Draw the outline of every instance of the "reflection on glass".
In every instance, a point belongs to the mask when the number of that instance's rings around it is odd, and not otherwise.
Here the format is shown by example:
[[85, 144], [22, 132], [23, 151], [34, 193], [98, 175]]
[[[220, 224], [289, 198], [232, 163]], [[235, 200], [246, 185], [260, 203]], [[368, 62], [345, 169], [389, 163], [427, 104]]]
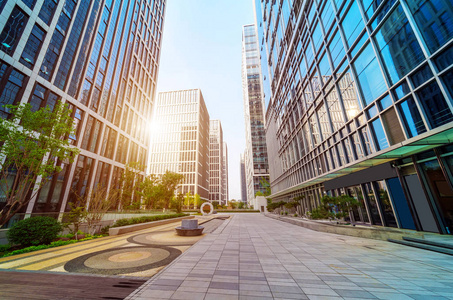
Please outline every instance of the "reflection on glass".
[[430, 68], [426, 63], [425, 65], [412, 75], [410, 77], [415, 88], [421, 85], [434, 76]]
[[424, 124], [415, 102], [411, 96], [410, 98], [401, 103], [399, 107], [400, 109], [402, 118], [407, 131], [410, 137], [416, 136], [424, 132], [426, 132], [426, 128]]
[[407, 19], [401, 6], [399, 5], [391, 14], [377, 32], [375, 38], [382, 58], [385, 63], [384, 65], [390, 78], [391, 83], [395, 83], [409, 72], [423, 60], [424, 58], [421, 48], [416, 39], [412, 29]]
[[409, 93], [410, 93], [410, 89], [406, 81], [404, 81], [396, 87], [393, 91], [393, 93], [396, 99], [398, 100], [402, 98]]
[[453, 37], [453, 2], [450, 0], [423, 0], [421, 1], [407, 1], [410, 10], [414, 16], [416, 22], [419, 27], [420, 32], [425, 40], [427, 45], [431, 52], [434, 52], [438, 49]]
[[381, 122], [379, 118], [377, 119], [371, 123], [372, 127], [375, 137], [377, 143], [378, 150], [381, 150], [387, 148], [389, 145]]
[[362, 107], [358, 99], [357, 94], [357, 90], [350, 70], [349, 69], [341, 79], [340, 79], [339, 83], [340, 91], [345, 109], [346, 109], [346, 114], [349, 120], [356, 116], [362, 109]]
[[370, 43], [365, 48], [359, 55], [357, 59], [354, 64], [358, 78], [359, 85], [362, 91], [363, 97], [367, 105], [371, 103], [375, 99], [383, 93], [387, 88], [379, 66]]
[[[450, 186], [445, 177], [439, 163], [436, 158], [435, 160], [427, 161], [419, 164], [421, 167], [425, 176], [426, 181], [429, 186], [433, 198], [435, 199], [442, 217], [445, 224], [446, 230], [449, 234], [453, 233], [453, 191]], [[447, 165], [451, 168], [453, 161], [451, 156], [446, 159]]]
[[433, 81], [418, 91], [417, 94], [419, 98], [427, 116], [428, 120], [433, 128], [435, 128], [447, 123], [453, 120], [453, 116], [448, 105], [437, 84], [435, 81]]
[[350, 8], [347, 14], [342, 23], [342, 26], [344, 31], [348, 46], [351, 47], [354, 42], [361, 32], [364, 27], [364, 25], [359, 9], [358, 5], [355, 1]]
[[448, 67], [453, 64], [453, 45], [442, 51], [442, 53], [437, 56], [434, 61], [440, 72], [441, 71], [442, 71]]
[[370, 204], [369, 210], [370, 208], [371, 217], [375, 225], [383, 225], [380, 218], [379, 214], [378, 205], [376, 201], [376, 198], [373, 191], [371, 187], [371, 183], [365, 183], [364, 185], [366, 194], [368, 199], [368, 203]]
[[384, 181], [378, 181], [377, 180], [376, 185], [379, 195], [379, 199], [384, 211], [383, 210], [383, 215], [388, 227], [397, 227], [397, 223], [395, 217], [390, 201], [389, 193], [385, 184]]

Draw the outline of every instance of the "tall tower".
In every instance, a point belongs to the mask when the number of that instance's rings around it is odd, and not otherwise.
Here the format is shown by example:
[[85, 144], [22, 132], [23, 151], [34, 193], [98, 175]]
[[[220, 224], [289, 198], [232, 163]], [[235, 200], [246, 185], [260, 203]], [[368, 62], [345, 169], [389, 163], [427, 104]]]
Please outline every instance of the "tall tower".
[[210, 183], [209, 186], [209, 202], [217, 201], [219, 204], [223, 204], [222, 189], [222, 181], [223, 159], [223, 132], [220, 120], [210, 120], [209, 147], [210, 147], [209, 154]]
[[113, 186], [128, 162], [136, 161], [145, 164], [148, 151], [149, 135], [145, 130], [152, 111], [159, 64], [161, 40], [166, 0], [147, 1], [125, 0], [97, 1], [82, 0], [36, 1], [2, 0], [0, 7], [0, 117], [7, 118], [9, 113], [2, 105], [9, 104], [29, 103], [36, 109], [47, 106], [52, 107], [59, 100], [68, 104], [72, 111], [76, 133], [68, 137], [72, 144], [82, 150], [73, 164], [60, 163], [63, 170], [46, 184], [23, 212], [29, 214], [52, 213], [56, 216], [68, 209], [68, 203], [75, 200], [76, 195], [82, 197], [99, 182], [107, 187]]
[[209, 200], [209, 115], [201, 91], [197, 89], [188, 90], [172, 91], [159, 93], [156, 105], [155, 114], [152, 127], [153, 127], [149, 164], [149, 173], [158, 175], [164, 174], [167, 170], [182, 174], [186, 177], [184, 181], [179, 187], [179, 192], [186, 193], [190, 191], [193, 195], [198, 194], [202, 200]]
[[241, 191], [241, 201], [247, 204], [247, 193], [246, 178], [245, 162], [244, 158], [244, 154], [241, 154], [240, 157], [240, 173]]
[[228, 204], [229, 197], [228, 188], [228, 150], [227, 143], [223, 141], [223, 153], [222, 172], [222, 199], [225, 204]]
[[269, 181], [269, 174], [268, 159], [265, 135], [264, 96], [261, 79], [260, 54], [258, 46], [258, 40], [255, 25], [244, 25], [242, 35], [242, 74], [246, 140], [246, 148], [244, 157], [247, 193], [247, 200], [250, 204], [255, 197], [255, 194], [259, 191], [264, 193], [266, 189], [262, 184], [263, 180]]

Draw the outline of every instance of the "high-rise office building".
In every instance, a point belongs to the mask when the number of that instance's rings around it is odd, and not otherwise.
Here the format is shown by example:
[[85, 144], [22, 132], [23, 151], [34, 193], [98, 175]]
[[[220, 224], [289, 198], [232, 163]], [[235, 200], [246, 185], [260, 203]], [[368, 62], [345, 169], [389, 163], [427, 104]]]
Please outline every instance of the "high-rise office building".
[[241, 154], [240, 157], [240, 175], [241, 193], [241, 201], [247, 204], [247, 195], [246, 176], [246, 172], [245, 165], [244, 154]]
[[357, 199], [362, 205], [351, 212], [351, 220], [370, 224], [451, 234], [453, 230], [453, 41], [453, 5], [450, 0], [336, 1], [254, 1], [263, 68], [268, 68], [264, 89], [271, 91], [266, 117], [266, 135], [270, 161], [272, 197], [275, 201], [287, 201], [298, 196], [306, 196], [302, 202], [304, 213], [319, 205], [321, 197], [327, 193], [334, 195], [346, 194]]
[[159, 175], [164, 174], [167, 170], [178, 173], [183, 174], [185, 178], [183, 183], [179, 185], [178, 192], [185, 194], [189, 192], [193, 195], [198, 194], [202, 200], [209, 200], [209, 130], [210, 132], [209, 115], [201, 91], [197, 89], [188, 90], [172, 91], [159, 93], [156, 101], [152, 127], [153, 127], [150, 150], [149, 169], [149, 173]]
[[222, 200], [224, 204], [228, 204], [229, 197], [228, 186], [228, 150], [227, 143], [223, 141], [223, 150], [222, 169]]
[[52, 213], [56, 215], [68, 209], [68, 203], [75, 200], [76, 195], [81, 197], [96, 184], [100, 183], [107, 187], [114, 185], [126, 162], [138, 161], [144, 164], [148, 150], [148, 136], [145, 129], [152, 110], [158, 71], [165, 5], [165, 0], [148, 1], [122, 0], [100, 1], [76, 0], [32, 0], [28, 1], [2, 0], [0, 6], [0, 117], [7, 118], [9, 113], [2, 105], [9, 104], [30, 103], [35, 110], [45, 106], [52, 107], [59, 100], [67, 103], [72, 110], [76, 134], [69, 137], [72, 144], [82, 150], [73, 164], [60, 163], [63, 170], [46, 184], [23, 212], [29, 214]]
[[266, 188], [263, 184], [263, 180], [268, 181], [269, 177], [268, 157], [265, 136], [264, 93], [261, 79], [260, 54], [256, 29], [255, 25], [244, 25], [242, 35], [242, 72], [245, 124], [246, 144], [245, 157], [247, 200], [249, 203], [254, 199], [257, 192], [265, 193]]
[[223, 161], [223, 132], [220, 120], [210, 120], [209, 143], [209, 168], [210, 172], [209, 181], [209, 201], [211, 202], [215, 201], [220, 204], [224, 203], [223, 202], [222, 193], [222, 183]]

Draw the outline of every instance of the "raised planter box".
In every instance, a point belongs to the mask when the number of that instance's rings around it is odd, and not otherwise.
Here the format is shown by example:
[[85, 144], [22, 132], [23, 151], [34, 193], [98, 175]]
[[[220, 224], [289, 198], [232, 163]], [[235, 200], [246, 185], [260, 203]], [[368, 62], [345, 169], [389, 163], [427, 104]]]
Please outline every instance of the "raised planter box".
[[289, 217], [272, 214], [266, 214], [268, 217], [317, 231], [357, 237], [387, 241], [389, 239], [394, 239], [401, 240], [404, 236], [419, 237], [423, 237], [424, 233], [413, 230], [376, 226], [356, 226], [333, 224], [326, 223], [315, 221]]
[[124, 226], [112, 228], [109, 229], [109, 234], [110, 236], [114, 235], [118, 235], [128, 233], [145, 229], [154, 227], [171, 223], [180, 221], [184, 219], [191, 219], [195, 217], [193, 216], [184, 216], [186, 217], [181, 217], [150, 222]]

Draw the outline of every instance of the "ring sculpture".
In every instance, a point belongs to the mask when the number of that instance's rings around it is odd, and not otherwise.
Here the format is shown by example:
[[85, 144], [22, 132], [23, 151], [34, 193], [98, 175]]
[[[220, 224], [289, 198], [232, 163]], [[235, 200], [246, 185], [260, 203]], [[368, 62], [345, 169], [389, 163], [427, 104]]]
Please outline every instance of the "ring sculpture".
[[[200, 210], [203, 215], [211, 215], [213, 213], [214, 209], [213, 205], [211, 204], [213, 203], [207, 202], [206, 202], [202, 204], [200, 208]], [[203, 209], [207, 204], [210, 208], [210, 209], [209, 213], [205, 213]]]

